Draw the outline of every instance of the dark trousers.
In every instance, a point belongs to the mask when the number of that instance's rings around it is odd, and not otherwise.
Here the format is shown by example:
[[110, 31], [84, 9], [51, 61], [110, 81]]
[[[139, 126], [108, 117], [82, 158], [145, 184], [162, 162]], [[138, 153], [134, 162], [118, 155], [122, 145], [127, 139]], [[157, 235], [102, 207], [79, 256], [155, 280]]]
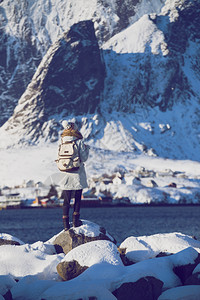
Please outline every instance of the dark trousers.
[[79, 214], [80, 210], [81, 202], [82, 190], [64, 190], [63, 193], [64, 198], [63, 209], [63, 214], [64, 216], [68, 216], [69, 214], [70, 205], [70, 201], [72, 197], [75, 197], [74, 209], [74, 213], [77, 214]]

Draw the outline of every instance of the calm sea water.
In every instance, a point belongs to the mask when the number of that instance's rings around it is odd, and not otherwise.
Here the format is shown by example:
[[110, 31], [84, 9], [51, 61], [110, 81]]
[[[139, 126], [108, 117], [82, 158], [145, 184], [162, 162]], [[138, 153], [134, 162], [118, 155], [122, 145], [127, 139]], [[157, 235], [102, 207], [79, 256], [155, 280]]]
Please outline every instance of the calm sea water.
[[[135, 236], [150, 235], [160, 233], [179, 232], [193, 236], [200, 240], [200, 225], [199, 221], [200, 211], [200, 206], [148, 207], [135, 206], [137, 207], [112, 207], [90, 208], [81, 208], [81, 219], [89, 220], [105, 227], [110, 234], [116, 239], [119, 245], [126, 237]], [[56, 208], [42, 209], [38, 208], [34, 209], [20, 209], [0, 210], [0, 232], [10, 234], [18, 238], [27, 243], [32, 243], [38, 241], [46, 241], [62, 230], [62, 208]], [[70, 212], [72, 215], [72, 208]]]

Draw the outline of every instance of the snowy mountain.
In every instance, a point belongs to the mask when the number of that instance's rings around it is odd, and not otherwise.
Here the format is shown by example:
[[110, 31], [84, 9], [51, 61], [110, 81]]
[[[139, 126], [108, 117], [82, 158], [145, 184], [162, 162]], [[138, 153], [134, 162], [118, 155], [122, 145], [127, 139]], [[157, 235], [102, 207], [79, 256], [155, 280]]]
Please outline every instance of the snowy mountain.
[[102, 44], [115, 34], [126, 28], [128, 25], [133, 23], [145, 13], [158, 12], [163, 4], [163, 0], [136, 0], [132, 1], [128, 0], [123, 1], [111, 0], [56, 0], [52, 1], [46, 0], [39, 0], [35, 1], [29, 0], [16, 0], [12, 1], [8, 0], [0, 1], [0, 33], [1, 37], [0, 46], [0, 79], [1, 83], [0, 90], [0, 107], [1, 111], [0, 126], [11, 116], [16, 105], [19, 99], [29, 83], [43, 57], [51, 45], [66, 31], [74, 24], [86, 20], [92, 20], [95, 25], [95, 32], [100, 45]]
[[[199, 38], [200, 26], [198, 20], [200, 9], [199, 1], [137, 1], [124, 1], [123, 5], [116, 1], [57, 1], [52, 4], [48, 1], [29, 1], [15, 2], [3, 1], [1, 8], [3, 24], [1, 28], [5, 43], [1, 45], [6, 63], [6, 67], [2, 69], [1, 81], [7, 84], [2, 86], [1, 106], [6, 106], [6, 113], [4, 108], [2, 123], [12, 114], [0, 129], [1, 139], [0, 144], [1, 148], [42, 143], [46, 141], [54, 142], [58, 140], [60, 121], [64, 118], [71, 119], [75, 117], [88, 143], [99, 148], [115, 151], [131, 151], [173, 158], [200, 160], [200, 156], [198, 152], [200, 135], [199, 122], [200, 81], [199, 60]], [[29, 82], [29, 84], [12, 113], [17, 100]], [[21, 41], [21, 48], [16, 40]]]
[[59, 125], [55, 118], [56, 114], [60, 119], [62, 115], [75, 114], [94, 113], [99, 104], [101, 95], [103, 91], [105, 72], [105, 66], [101, 60], [101, 56], [92, 21], [84, 21], [74, 24], [66, 34], [51, 46], [38, 68], [26, 90], [20, 99], [11, 118], [4, 125], [6, 132], [10, 133], [16, 137], [20, 143], [33, 144], [38, 141], [41, 137], [53, 141], [58, 140], [58, 133]]

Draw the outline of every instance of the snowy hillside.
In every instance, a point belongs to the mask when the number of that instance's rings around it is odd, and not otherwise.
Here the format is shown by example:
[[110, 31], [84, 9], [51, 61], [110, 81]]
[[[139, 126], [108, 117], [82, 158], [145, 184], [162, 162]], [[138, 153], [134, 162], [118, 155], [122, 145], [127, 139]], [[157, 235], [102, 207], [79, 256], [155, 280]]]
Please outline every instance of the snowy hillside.
[[[128, 197], [131, 202], [136, 204], [161, 203], [170, 203], [174, 204], [187, 203], [200, 203], [200, 162], [185, 160], [178, 160], [166, 159], [144, 155], [136, 155], [132, 152], [106, 151], [91, 147], [88, 161], [86, 163], [86, 169], [89, 187], [89, 191], [85, 188], [84, 192], [89, 192], [93, 188], [97, 197], [103, 194], [109, 193], [116, 200], [120, 198]], [[48, 185], [53, 184], [60, 185], [65, 174], [58, 171], [55, 161], [57, 154], [57, 144], [49, 144], [44, 146], [40, 145], [32, 147], [17, 149], [16, 148], [5, 151], [1, 151], [1, 160], [0, 187], [10, 186], [13, 193], [20, 191], [13, 187], [22, 185], [31, 179], [36, 183], [40, 181]], [[104, 184], [103, 178], [108, 179], [115, 176], [117, 178], [108, 184]], [[123, 178], [118, 177], [118, 173], [123, 174]]]

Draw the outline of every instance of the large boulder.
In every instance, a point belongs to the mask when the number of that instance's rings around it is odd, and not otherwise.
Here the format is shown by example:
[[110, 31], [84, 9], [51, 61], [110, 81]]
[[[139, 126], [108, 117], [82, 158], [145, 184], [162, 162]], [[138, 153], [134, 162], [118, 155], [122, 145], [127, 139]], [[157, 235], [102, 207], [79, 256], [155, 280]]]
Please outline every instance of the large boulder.
[[3, 245], [23, 245], [24, 243], [24, 242], [17, 238], [9, 234], [5, 233], [0, 233], [0, 246]]
[[190, 276], [185, 280], [184, 285], [200, 285], [200, 272], [196, 272], [198, 273], [195, 273]]
[[[135, 282], [141, 278], [149, 276], [152, 276], [162, 281], [163, 283], [163, 290], [171, 288], [182, 285], [181, 279], [178, 275], [180, 274], [175, 274], [174, 270], [179, 270], [177, 269], [189, 265], [193, 265], [198, 257], [199, 253], [192, 247], [188, 247], [188, 248], [181, 251], [175, 254], [168, 256], [161, 257], [143, 260], [132, 265], [124, 267], [126, 271], [122, 278], [121, 283]], [[118, 286], [115, 287], [118, 288]]]
[[195, 268], [200, 262], [200, 254], [198, 254], [196, 258], [192, 261], [184, 264], [182, 264], [175, 266], [173, 270], [175, 274], [179, 277], [182, 283], [182, 284], [186, 284], [184, 283], [187, 282], [188, 278], [191, 277], [192, 273]]
[[[10, 274], [14, 279], [18, 280], [21, 278], [29, 275], [34, 276], [39, 274], [41, 280], [45, 279], [46, 280], [50, 280], [55, 278], [56, 274], [56, 267], [61, 260], [63, 259], [64, 255], [62, 254], [55, 254], [55, 248], [54, 251], [50, 251], [50, 247], [53, 250], [54, 247], [51, 245], [47, 247], [38, 247], [35, 245], [26, 244], [22, 245], [16, 246], [11, 245], [7, 245], [0, 247], [0, 274], [5, 275]], [[1, 279], [0, 284], [1, 286]]]
[[0, 246], [5, 245], [20, 245], [20, 243], [16, 241], [3, 239], [0, 239]]
[[162, 292], [163, 282], [151, 276], [147, 276], [147, 277], [142, 278], [135, 282], [133, 282], [123, 283], [118, 289], [113, 292], [114, 296], [119, 300], [131, 300], [135, 299], [140, 300], [157, 300], [159, 296], [160, 296]]
[[94, 264], [107, 263], [114, 265], [123, 265], [117, 247], [113, 242], [104, 240], [96, 240], [98, 241], [93, 241], [79, 246], [70, 251], [57, 266], [57, 270], [59, 275], [61, 276], [63, 280], [69, 280], [79, 275]]
[[63, 231], [57, 236], [53, 242], [54, 245], [57, 252], [58, 253], [64, 252], [66, 254], [74, 248], [78, 246], [92, 241], [99, 240], [107, 240], [112, 242], [116, 244], [116, 240], [104, 229], [106, 228], [101, 227], [98, 225], [89, 221], [84, 221], [83, 219], [81, 226], [75, 228], [75, 227], [70, 228], [68, 231]]
[[73, 260], [74, 261], [64, 261], [58, 264], [57, 269], [57, 271], [61, 278], [66, 281], [74, 278], [78, 276], [85, 271], [88, 267], [86, 266], [81, 266], [77, 261]]
[[127, 238], [123, 241], [119, 247], [119, 251], [123, 254], [124, 260], [128, 261], [128, 264], [138, 262], [142, 260], [156, 257], [161, 256], [170, 255], [181, 251], [189, 247], [200, 248], [200, 241], [196, 240], [192, 237], [178, 232], [172, 233], [156, 234], [149, 236], [141, 236], [137, 237], [131, 236]]

